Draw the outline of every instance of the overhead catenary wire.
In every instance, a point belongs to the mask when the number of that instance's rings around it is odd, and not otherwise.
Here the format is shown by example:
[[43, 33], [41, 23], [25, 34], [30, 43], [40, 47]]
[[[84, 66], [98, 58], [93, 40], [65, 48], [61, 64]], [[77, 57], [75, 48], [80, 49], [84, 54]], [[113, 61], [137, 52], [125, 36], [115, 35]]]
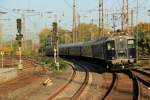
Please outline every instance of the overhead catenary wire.
[[66, 0], [64, 0], [64, 1], [68, 7], [70, 7], [72, 10], [72, 5]]

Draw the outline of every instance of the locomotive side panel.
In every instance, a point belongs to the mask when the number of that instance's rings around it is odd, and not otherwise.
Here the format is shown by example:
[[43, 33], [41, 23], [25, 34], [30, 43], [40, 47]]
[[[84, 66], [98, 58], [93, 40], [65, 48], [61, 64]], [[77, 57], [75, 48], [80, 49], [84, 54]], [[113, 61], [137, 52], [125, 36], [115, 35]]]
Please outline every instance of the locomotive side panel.
[[70, 47], [69, 50], [69, 55], [72, 56], [80, 56], [81, 54], [81, 50], [80, 49], [82, 48], [78, 47]]
[[61, 48], [60, 47], [59, 54], [63, 56], [67, 56], [68, 54], [68, 48], [63, 48], [65, 47]]
[[82, 46], [81, 50], [82, 54], [81, 56], [86, 57], [92, 57], [92, 46], [90, 45], [86, 45], [88, 46]]
[[101, 43], [99, 43], [101, 42], [97, 43], [92, 46], [93, 50], [93, 57], [96, 58], [103, 60], [105, 60], [105, 53], [102, 41]]

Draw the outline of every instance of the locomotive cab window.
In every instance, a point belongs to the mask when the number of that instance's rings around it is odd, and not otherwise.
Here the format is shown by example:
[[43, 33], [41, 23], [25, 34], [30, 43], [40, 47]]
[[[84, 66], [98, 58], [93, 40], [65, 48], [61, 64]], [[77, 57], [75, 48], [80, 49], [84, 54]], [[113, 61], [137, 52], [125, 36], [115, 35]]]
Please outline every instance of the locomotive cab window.
[[134, 40], [130, 39], [129, 41], [128, 39], [128, 48], [134, 48]]
[[115, 50], [115, 46], [114, 41], [108, 41], [107, 44], [107, 50]]

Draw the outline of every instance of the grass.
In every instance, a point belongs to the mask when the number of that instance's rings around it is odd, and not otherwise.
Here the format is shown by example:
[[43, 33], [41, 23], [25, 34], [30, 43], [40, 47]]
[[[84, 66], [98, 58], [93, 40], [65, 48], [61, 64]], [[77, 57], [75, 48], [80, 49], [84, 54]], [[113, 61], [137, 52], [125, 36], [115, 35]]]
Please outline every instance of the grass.
[[68, 66], [64, 61], [64, 60], [60, 58], [58, 59], [59, 65], [58, 67], [56, 64], [52, 63], [52, 64], [49, 70], [52, 71], [56, 72], [59, 71], [63, 71], [67, 69], [68, 67]]
[[40, 64], [44, 64], [49, 66], [49, 71], [57, 72], [58, 70], [60, 72], [65, 70], [69, 67], [68, 66], [62, 58], [58, 58], [57, 61], [59, 62], [59, 66], [57, 66], [54, 62], [54, 58], [50, 57], [40, 57], [39, 56], [38, 61]]

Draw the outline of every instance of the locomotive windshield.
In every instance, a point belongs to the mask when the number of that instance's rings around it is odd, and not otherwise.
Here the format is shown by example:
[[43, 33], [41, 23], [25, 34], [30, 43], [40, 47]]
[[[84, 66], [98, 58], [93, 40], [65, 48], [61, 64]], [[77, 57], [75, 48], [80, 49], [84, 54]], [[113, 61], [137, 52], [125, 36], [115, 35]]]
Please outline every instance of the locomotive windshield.
[[124, 52], [125, 48], [125, 40], [122, 38], [120, 38], [117, 44], [118, 51], [120, 52]]
[[134, 48], [134, 40], [133, 39], [129, 39], [128, 42], [128, 48]]
[[112, 41], [108, 41], [107, 44], [107, 50], [115, 50], [115, 45], [113, 39]]

